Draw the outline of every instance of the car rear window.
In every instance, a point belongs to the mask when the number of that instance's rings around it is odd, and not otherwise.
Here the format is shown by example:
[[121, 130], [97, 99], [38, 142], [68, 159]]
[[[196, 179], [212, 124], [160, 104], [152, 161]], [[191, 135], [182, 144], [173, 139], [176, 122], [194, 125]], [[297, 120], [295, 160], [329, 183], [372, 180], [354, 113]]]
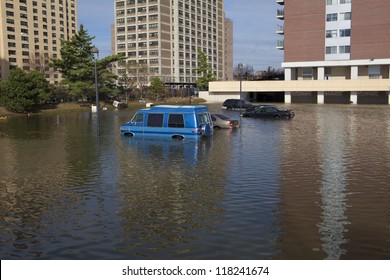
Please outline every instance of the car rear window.
[[221, 114], [215, 114], [215, 116], [216, 116], [223, 120], [227, 120], [230, 119], [226, 116]]

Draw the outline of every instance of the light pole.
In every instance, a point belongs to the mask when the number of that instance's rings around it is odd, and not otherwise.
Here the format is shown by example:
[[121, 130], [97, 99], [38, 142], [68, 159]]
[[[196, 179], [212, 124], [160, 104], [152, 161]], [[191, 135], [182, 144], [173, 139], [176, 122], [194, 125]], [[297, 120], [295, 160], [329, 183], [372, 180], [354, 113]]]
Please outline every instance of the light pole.
[[239, 76], [240, 82], [240, 118], [241, 118], [242, 102], [242, 95], [241, 97], [242, 93], [242, 75], [243, 65], [244, 64], [240, 63], [238, 65]]
[[99, 115], [100, 108], [99, 104], [99, 100], [98, 83], [97, 66], [97, 62], [99, 54], [99, 52], [98, 48], [94, 47], [91, 50], [92, 53], [94, 57], [94, 68], [95, 84], [96, 102], [96, 109], [97, 127], [97, 133], [98, 137], [100, 134], [100, 130]]

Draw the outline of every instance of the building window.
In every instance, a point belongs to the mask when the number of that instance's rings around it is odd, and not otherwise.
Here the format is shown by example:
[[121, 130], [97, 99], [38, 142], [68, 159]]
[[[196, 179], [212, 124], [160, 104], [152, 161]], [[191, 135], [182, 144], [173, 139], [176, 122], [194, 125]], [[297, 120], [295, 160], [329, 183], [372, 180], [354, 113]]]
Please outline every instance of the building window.
[[326, 49], [326, 54], [336, 54], [337, 52], [337, 46], [327, 46]]
[[326, 3], [328, 5], [332, 5], [337, 4], [337, 0], [327, 0]]
[[346, 4], [351, 3], [351, 0], [340, 0], [340, 4]]
[[339, 49], [339, 53], [345, 54], [349, 54], [350, 52], [350, 46], [340, 46]]
[[373, 65], [368, 67], [368, 74], [370, 79], [379, 79], [381, 76], [380, 69], [380, 65]]
[[340, 13], [340, 20], [351, 20], [351, 12], [346, 12], [344, 13]]
[[351, 35], [351, 29], [340, 29], [340, 37], [350, 37]]
[[326, 16], [326, 20], [327, 22], [336, 21], [338, 20], [338, 14], [336, 13], [330, 13], [332, 14], [327, 14]]
[[326, 30], [326, 38], [336, 38], [337, 36], [337, 30]]

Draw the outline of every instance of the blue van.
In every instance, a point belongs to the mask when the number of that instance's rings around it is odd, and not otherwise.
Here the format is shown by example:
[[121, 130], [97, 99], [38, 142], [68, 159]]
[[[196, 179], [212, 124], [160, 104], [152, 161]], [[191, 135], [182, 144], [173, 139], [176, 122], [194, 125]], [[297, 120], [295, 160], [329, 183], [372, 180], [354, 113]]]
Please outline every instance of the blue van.
[[122, 135], [134, 137], [162, 137], [182, 140], [188, 138], [196, 139], [202, 137], [208, 137], [213, 135], [213, 126], [211, 116], [206, 106], [201, 105], [195, 106], [182, 106], [161, 105], [138, 110], [131, 120], [130, 122], [125, 123], [120, 126], [120, 131]]

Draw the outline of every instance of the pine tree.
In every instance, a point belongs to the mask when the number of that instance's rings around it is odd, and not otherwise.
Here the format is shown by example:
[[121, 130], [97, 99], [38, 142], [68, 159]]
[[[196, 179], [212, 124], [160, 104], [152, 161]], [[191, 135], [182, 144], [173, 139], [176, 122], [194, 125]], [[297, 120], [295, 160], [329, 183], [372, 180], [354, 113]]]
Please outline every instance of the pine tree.
[[[78, 98], [86, 98], [90, 99], [95, 96], [94, 61], [94, 56], [92, 52], [92, 41], [95, 37], [89, 36], [87, 30], [84, 29], [83, 25], [80, 25], [79, 31], [69, 40], [62, 40], [61, 54], [61, 58], [57, 59], [52, 59], [52, 66], [60, 70], [63, 78], [63, 84], [68, 85], [69, 93]], [[116, 55], [103, 58], [97, 61], [99, 92], [100, 94], [107, 93], [112, 89], [112, 83], [118, 78], [106, 68], [113, 62], [123, 59], [123, 56]]]

